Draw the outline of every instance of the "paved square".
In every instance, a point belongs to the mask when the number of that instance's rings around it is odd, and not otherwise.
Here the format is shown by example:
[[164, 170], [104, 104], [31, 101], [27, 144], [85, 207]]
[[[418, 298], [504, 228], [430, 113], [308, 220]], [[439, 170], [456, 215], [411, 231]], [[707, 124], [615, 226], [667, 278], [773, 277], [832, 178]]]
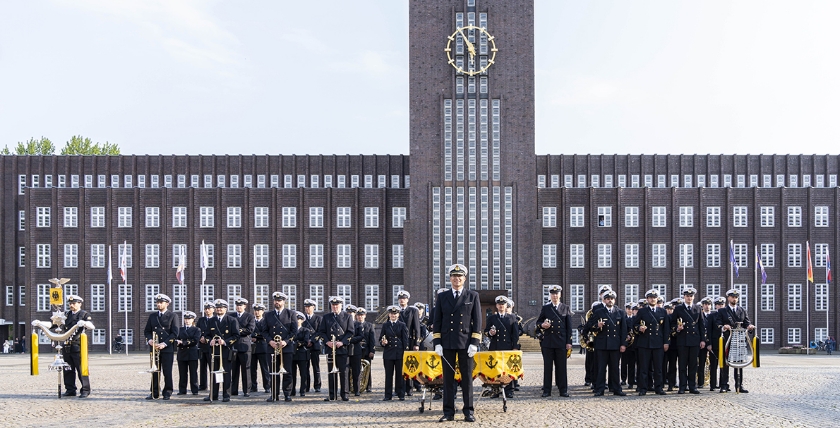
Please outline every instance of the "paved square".
[[[250, 398], [232, 397], [231, 402], [209, 404], [202, 401], [206, 394], [175, 396], [169, 402], [143, 400], [148, 393], [149, 375], [139, 373], [148, 367], [148, 355], [135, 353], [129, 356], [92, 355], [90, 365], [92, 392], [88, 400], [75, 397], [56, 399], [57, 375], [47, 371], [46, 366], [53, 358], [50, 354], [41, 354], [41, 376], [29, 376], [28, 355], [0, 355], [4, 389], [0, 393], [4, 426], [16, 427], [77, 426], [251, 426], [425, 426], [435, 423], [442, 414], [440, 401], [434, 401], [432, 411], [419, 412], [418, 393], [401, 401], [382, 402], [384, 375], [381, 359], [373, 360], [373, 392], [344, 402], [324, 402], [325, 392], [298, 397], [291, 403], [265, 403], [265, 393], [255, 393]], [[834, 426], [840, 416], [840, 356], [815, 356], [763, 355], [761, 369], [744, 369], [748, 394], [712, 393], [706, 388], [699, 396], [670, 394], [666, 396], [593, 397], [583, 385], [583, 355], [572, 354], [569, 370], [571, 398], [539, 398], [543, 364], [539, 353], [524, 353], [525, 375], [521, 391], [509, 402], [508, 411], [503, 413], [501, 398], [476, 400], [476, 426], [495, 427], [599, 426], [644, 427], [674, 426], [681, 427]], [[440, 426], [462, 424], [460, 412], [455, 421]], [[322, 374], [327, 371], [322, 357]], [[474, 388], [481, 390], [477, 380]]]

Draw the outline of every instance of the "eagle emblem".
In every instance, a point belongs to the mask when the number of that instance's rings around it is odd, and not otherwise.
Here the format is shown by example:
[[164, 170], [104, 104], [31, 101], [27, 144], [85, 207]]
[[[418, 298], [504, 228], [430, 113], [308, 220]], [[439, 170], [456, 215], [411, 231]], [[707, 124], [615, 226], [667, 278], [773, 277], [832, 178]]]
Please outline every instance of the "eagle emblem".
[[521, 356], [516, 354], [512, 354], [508, 359], [507, 364], [511, 371], [514, 372], [518, 372], [520, 371], [522, 367], [522, 363]]
[[410, 355], [406, 357], [405, 365], [409, 370], [410, 371], [416, 371], [419, 366], [419, 363], [417, 359], [414, 355]]

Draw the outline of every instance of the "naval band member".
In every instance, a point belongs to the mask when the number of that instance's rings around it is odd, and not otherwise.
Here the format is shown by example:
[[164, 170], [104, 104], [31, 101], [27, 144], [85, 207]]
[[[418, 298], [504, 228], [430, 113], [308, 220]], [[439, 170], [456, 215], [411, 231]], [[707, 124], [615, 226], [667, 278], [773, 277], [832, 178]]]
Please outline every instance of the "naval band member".
[[[175, 341], [178, 335], [178, 329], [177, 316], [172, 312], [167, 310], [171, 300], [169, 296], [162, 294], [157, 294], [154, 298], [157, 310], [150, 314], [144, 329], [144, 336], [150, 348], [155, 345], [159, 351], [159, 370], [163, 371], [164, 385], [162, 391], [159, 384], [159, 376], [153, 375], [150, 395], [146, 396], [147, 400], [158, 398], [162, 395], [162, 400], [169, 400], [173, 390], [173, 363], [175, 355]], [[157, 343], [154, 342], [154, 334], [156, 334]]]
[[63, 372], [64, 381], [66, 390], [63, 396], [75, 396], [77, 391], [75, 378], [78, 376], [81, 386], [79, 393], [79, 398], [85, 398], [89, 396], [90, 392], [90, 387], [89, 376], [83, 376], [81, 369], [81, 333], [85, 330], [92, 330], [95, 328], [92, 322], [90, 314], [87, 311], [80, 309], [84, 299], [77, 295], [69, 295], [67, 299], [69, 310], [64, 313], [65, 319], [61, 326], [53, 324], [52, 329], [59, 327], [61, 332], [65, 332], [80, 321], [84, 321], [85, 325], [84, 329], [78, 328], [73, 336], [69, 338], [63, 343], [62, 354], [66, 363], [71, 367]]

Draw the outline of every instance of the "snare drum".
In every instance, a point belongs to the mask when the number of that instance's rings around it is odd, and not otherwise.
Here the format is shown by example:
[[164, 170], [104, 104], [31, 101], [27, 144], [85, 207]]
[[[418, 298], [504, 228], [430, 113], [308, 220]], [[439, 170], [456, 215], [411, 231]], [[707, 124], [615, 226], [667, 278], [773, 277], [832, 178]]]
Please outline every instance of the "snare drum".
[[[439, 355], [433, 351], [405, 351], [403, 359], [403, 375], [405, 379], [415, 380], [424, 385], [431, 384], [442, 384], [443, 380], [443, 366], [445, 363]], [[460, 381], [461, 377], [456, 365], [456, 370], [455, 377], [456, 381]]]
[[509, 351], [486, 351], [476, 353], [474, 357], [475, 361], [475, 366], [473, 372], [473, 378], [478, 377], [484, 384], [497, 384], [506, 385], [516, 379], [522, 379], [524, 376], [522, 360], [522, 352], [518, 350], [513, 350]]

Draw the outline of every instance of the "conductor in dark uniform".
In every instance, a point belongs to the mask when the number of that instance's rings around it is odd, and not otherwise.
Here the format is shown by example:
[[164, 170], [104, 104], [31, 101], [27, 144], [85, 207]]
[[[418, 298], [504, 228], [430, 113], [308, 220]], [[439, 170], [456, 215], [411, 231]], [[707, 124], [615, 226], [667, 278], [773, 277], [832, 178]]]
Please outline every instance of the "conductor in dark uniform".
[[[334, 364], [337, 368], [338, 374], [328, 374], [329, 395], [324, 401], [334, 401], [340, 393], [341, 401], [349, 401], [347, 383], [348, 354], [346, 345], [355, 333], [355, 322], [347, 312], [341, 311], [344, 301], [342, 297], [333, 296], [329, 299], [331, 311], [323, 316], [317, 332], [317, 338], [323, 341], [326, 347], [327, 355], [328, 370], [332, 372]], [[331, 357], [335, 348], [335, 362]], [[340, 392], [336, 383], [336, 376], [340, 385]]]
[[82, 310], [81, 307], [83, 300], [79, 295], [69, 295], [67, 301], [69, 308], [65, 313], [65, 319], [62, 325], [52, 325], [53, 332], [56, 327], [60, 327], [61, 333], [65, 332], [81, 321], [85, 322], [85, 328], [78, 328], [74, 334], [64, 342], [62, 352], [65, 362], [70, 366], [68, 370], [63, 370], [64, 382], [66, 389], [64, 396], [75, 396], [77, 391], [75, 379], [77, 375], [81, 383], [81, 388], [79, 392], [79, 397], [84, 398], [88, 397], [90, 393], [90, 387], [89, 376], [83, 376], [81, 369], [81, 342], [80, 335], [85, 330], [90, 330], [94, 329], [90, 314], [86, 311]]
[[469, 380], [474, 364], [473, 356], [478, 352], [482, 328], [482, 315], [478, 293], [464, 288], [467, 272], [466, 266], [455, 264], [449, 268], [449, 277], [452, 289], [438, 293], [434, 311], [433, 328], [433, 341], [435, 352], [443, 358], [443, 380], [444, 384], [443, 399], [443, 414], [439, 422], [454, 420], [456, 386], [454, 366], [457, 363], [465, 381], [461, 382], [461, 389], [463, 397], [463, 413], [467, 422], [475, 422], [472, 389], [472, 384]]
[[[270, 358], [274, 358], [273, 350], [282, 348], [282, 365], [286, 372], [282, 378], [282, 390], [285, 401], [291, 402], [292, 381], [295, 347], [294, 340], [298, 330], [298, 325], [295, 311], [284, 307], [288, 298], [285, 293], [277, 291], [272, 294], [274, 309], [264, 315], [265, 334], [272, 351]], [[272, 380], [272, 394], [266, 401], [270, 402], [279, 400], [280, 386], [279, 378], [275, 376]], [[275, 361], [276, 367], [280, 367], [280, 355]]]
[[633, 327], [635, 334], [635, 343], [637, 347], [639, 370], [639, 396], [646, 395], [649, 384], [650, 367], [653, 363], [654, 388], [657, 395], [665, 395], [663, 388], [663, 365], [664, 353], [669, 346], [670, 328], [670, 319], [665, 310], [656, 306], [659, 295], [655, 288], [646, 292], [648, 305], [640, 309], [634, 321]]
[[[734, 329], [740, 326], [751, 331], [755, 329], [748, 317], [747, 311], [742, 306], [738, 305], [738, 300], [740, 296], [740, 292], [735, 289], [729, 289], [726, 294], [727, 304], [718, 311], [716, 319], [717, 326], [721, 331], [725, 344], [731, 334], [730, 330]], [[729, 366], [726, 362], [726, 355], [719, 355], [719, 358], [724, 358], [724, 365], [720, 373], [720, 392], [724, 393], [729, 391]], [[734, 368], [735, 388], [737, 392], [742, 393], [749, 393], [743, 386], [743, 368]]]
[[[159, 376], [153, 375], [150, 395], [145, 398], [149, 400], [158, 398], [162, 395], [162, 400], [169, 400], [173, 390], [173, 379], [172, 374], [178, 330], [177, 316], [172, 312], [167, 310], [172, 298], [162, 294], [157, 294], [154, 298], [158, 310], [150, 314], [144, 329], [144, 336], [150, 347], [154, 346], [158, 347], [160, 357], [159, 368], [162, 372], [164, 379], [164, 386], [162, 392], [159, 383]], [[157, 343], [153, 342], [156, 334]]]
[[619, 365], [621, 353], [625, 352], [626, 348], [627, 326], [625, 322], [625, 313], [615, 306], [616, 294], [613, 290], [608, 290], [602, 295], [603, 305], [594, 309], [591, 317], [585, 326], [585, 330], [596, 334], [593, 345], [596, 352], [596, 358], [597, 366], [594, 392], [594, 396], [603, 396], [606, 388], [607, 369], [609, 369], [610, 388], [614, 395], [625, 396], [620, 385]]
[[196, 315], [193, 311], [185, 311], [183, 315], [184, 321], [184, 326], [179, 329], [178, 336], [176, 340], [177, 348], [177, 357], [179, 373], [179, 391], [176, 395], [185, 395], [187, 392], [187, 385], [189, 380], [190, 389], [193, 395], [198, 395], [198, 386], [197, 372], [200, 352], [198, 345], [201, 335], [201, 331], [193, 325]]
[[684, 394], [687, 388], [691, 394], [699, 394], [696, 384], [699, 352], [701, 348], [705, 348], [706, 334], [701, 307], [693, 302], [696, 292], [695, 288], [687, 288], [683, 291], [684, 303], [675, 306], [671, 318], [671, 323], [675, 326], [675, 342], [678, 354], [679, 385], [678, 394]]
[[[495, 298], [497, 312], [488, 316], [485, 325], [484, 334], [490, 338], [489, 351], [517, 350], [519, 343], [519, 333], [517, 321], [514, 315], [507, 313], [509, 299], [505, 296], [501, 295]], [[505, 397], [509, 398], [513, 398], [513, 390], [514, 384], [511, 382], [505, 386], [504, 391]], [[498, 393], [491, 398], [495, 398], [499, 395]]]
[[405, 392], [404, 389], [406, 385], [403, 381], [402, 371], [403, 357], [404, 353], [410, 342], [407, 327], [399, 318], [401, 309], [397, 306], [390, 306], [387, 308], [389, 319], [381, 326], [379, 338], [379, 342], [383, 349], [383, 361], [385, 372], [385, 385], [383, 401], [391, 401], [395, 391], [400, 401], [404, 401]]
[[[208, 320], [206, 330], [202, 331], [202, 338], [209, 342], [211, 349], [221, 347], [221, 358], [216, 357], [211, 368], [212, 371], [223, 370], [223, 402], [230, 402], [231, 375], [231, 352], [235, 344], [239, 339], [239, 329], [237, 318], [227, 315], [228, 304], [226, 300], [220, 299], [214, 300], [215, 312], [215, 316]], [[219, 384], [215, 382], [215, 378], [210, 377], [211, 389], [210, 396], [204, 398], [204, 401], [218, 400], [219, 390]]]
[[240, 375], [242, 378], [242, 390], [245, 397], [249, 397], [250, 386], [253, 381], [250, 376], [252, 334], [255, 330], [255, 319], [254, 315], [245, 311], [246, 306], [250, 302], [243, 298], [239, 297], [235, 299], [236, 311], [232, 314], [237, 320], [239, 328], [239, 338], [233, 348], [235, 351], [235, 357], [232, 362], [232, 371], [231, 394], [235, 396], [238, 395]]
[[566, 304], [560, 301], [562, 288], [558, 285], [552, 285], [548, 287], [550, 302], [542, 307], [541, 312], [536, 321], [536, 334], [540, 341], [541, 350], [544, 366], [544, 371], [542, 391], [542, 397], [550, 397], [552, 388], [552, 374], [554, 370], [554, 377], [560, 396], [569, 397], [567, 371], [567, 356], [572, 347], [572, 335], [571, 312]]

